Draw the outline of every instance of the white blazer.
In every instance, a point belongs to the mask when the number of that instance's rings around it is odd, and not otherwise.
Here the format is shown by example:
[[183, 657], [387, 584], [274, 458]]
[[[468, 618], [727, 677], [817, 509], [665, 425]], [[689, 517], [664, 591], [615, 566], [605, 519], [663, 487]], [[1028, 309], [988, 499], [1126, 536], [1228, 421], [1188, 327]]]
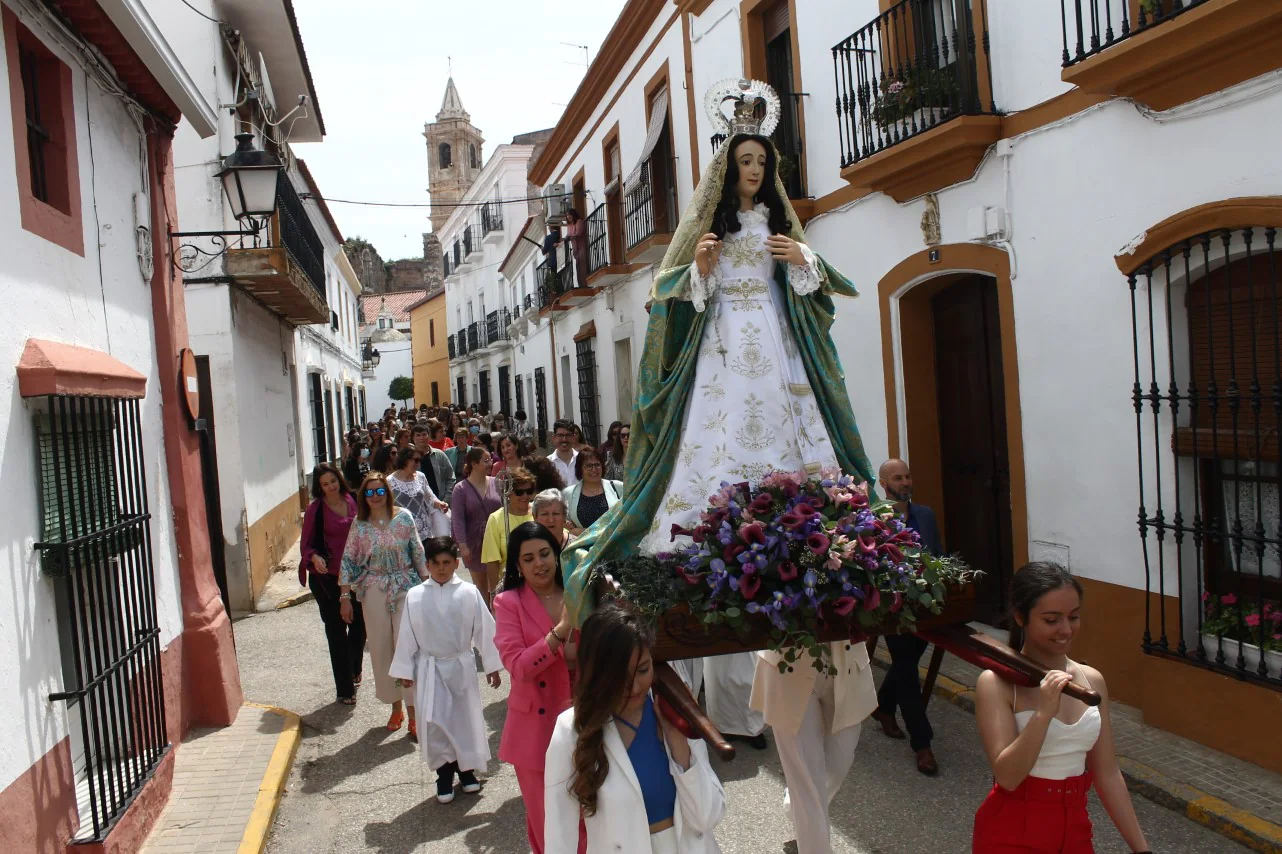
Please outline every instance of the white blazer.
[[[818, 672], [813, 666], [809, 655], [803, 649], [791, 672], [780, 674], [778, 666], [784, 657], [779, 653], [767, 650], [759, 653], [749, 706], [763, 714], [765, 720], [772, 728], [796, 734], [799, 730], [811, 697]], [[838, 673], [833, 677], [835, 706], [831, 729], [833, 733], [862, 722], [877, 707], [877, 694], [865, 641], [849, 643], [830, 643], [832, 662]]]
[[[651, 854], [649, 827], [641, 789], [616, 725], [612, 722], [604, 728], [604, 741], [610, 769], [598, 793], [597, 813], [585, 818], [588, 854]], [[713, 832], [725, 813], [725, 792], [710, 764], [706, 744], [701, 740], [690, 740], [691, 766], [684, 770], [668, 757], [677, 793], [674, 820], [680, 854], [721, 854]], [[546, 755], [545, 774], [545, 854], [576, 854], [581, 806], [567, 788], [573, 771], [572, 758], [577, 739], [573, 707], [560, 714]]]

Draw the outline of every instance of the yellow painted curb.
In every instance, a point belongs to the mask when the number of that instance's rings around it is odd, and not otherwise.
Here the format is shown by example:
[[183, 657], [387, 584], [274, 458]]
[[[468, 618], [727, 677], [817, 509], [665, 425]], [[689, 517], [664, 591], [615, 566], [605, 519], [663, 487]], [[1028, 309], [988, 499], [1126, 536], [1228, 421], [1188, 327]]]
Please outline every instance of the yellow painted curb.
[[274, 817], [286, 788], [286, 784], [301, 737], [301, 719], [296, 713], [278, 707], [246, 702], [244, 706], [266, 710], [284, 717], [284, 723], [260, 786], [252, 812], [238, 849], [238, 854], [261, 854], [264, 850]]

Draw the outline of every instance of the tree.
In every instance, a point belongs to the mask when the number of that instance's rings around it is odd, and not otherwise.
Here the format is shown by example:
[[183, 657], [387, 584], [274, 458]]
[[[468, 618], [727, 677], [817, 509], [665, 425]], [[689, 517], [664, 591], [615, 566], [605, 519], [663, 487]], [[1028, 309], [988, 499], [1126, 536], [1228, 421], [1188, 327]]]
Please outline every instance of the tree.
[[391, 399], [402, 401], [403, 406], [408, 406], [407, 401], [414, 397], [414, 386], [412, 378], [404, 376], [397, 376], [391, 381], [388, 394]]

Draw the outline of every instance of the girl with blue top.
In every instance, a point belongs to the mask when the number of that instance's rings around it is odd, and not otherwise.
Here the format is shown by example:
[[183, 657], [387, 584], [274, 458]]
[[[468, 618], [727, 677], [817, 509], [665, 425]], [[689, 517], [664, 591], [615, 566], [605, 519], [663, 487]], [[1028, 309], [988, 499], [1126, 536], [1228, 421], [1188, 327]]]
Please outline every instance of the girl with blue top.
[[637, 614], [616, 603], [602, 605], [583, 624], [578, 652], [579, 680], [574, 706], [560, 714], [546, 755], [545, 774], [545, 854], [574, 854], [578, 844], [580, 819], [586, 826], [588, 854], [720, 854], [712, 831], [725, 813], [725, 793], [710, 765], [705, 743], [688, 739], [656, 709], [650, 689], [653, 678], [652, 633]]

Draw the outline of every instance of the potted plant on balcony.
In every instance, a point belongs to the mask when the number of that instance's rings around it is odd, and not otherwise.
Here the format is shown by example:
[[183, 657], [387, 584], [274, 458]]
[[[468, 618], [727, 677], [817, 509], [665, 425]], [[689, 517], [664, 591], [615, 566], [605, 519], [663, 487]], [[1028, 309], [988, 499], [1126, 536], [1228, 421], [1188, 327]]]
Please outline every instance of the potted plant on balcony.
[[1217, 597], [1207, 592], [1203, 594], [1204, 615], [1201, 630], [1202, 648], [1210, 659], [1215, 660], [1219, 653], [1221, 637], [1226, 665], [1236, 667], [1239, 645], [1248, 672], [1257, 672], [1262, 654], [1269, 674], [1275, 678], [1282, 674], [1282, 607], [1275, 603], [1265, 601], [1262, 609], [1256, 604], [1241, 604], [1238, 597], [1230, 592]]
[[926, 129], [939, 123], [952, 111], [960, 93], [953, 66], [941, 68], [925, 66], [909, 69], [901, 75], [884, 77], [874, 97], [870, 113], [873, 121], [885, 130], [896, 124], [901, 124], [906, 128]]

